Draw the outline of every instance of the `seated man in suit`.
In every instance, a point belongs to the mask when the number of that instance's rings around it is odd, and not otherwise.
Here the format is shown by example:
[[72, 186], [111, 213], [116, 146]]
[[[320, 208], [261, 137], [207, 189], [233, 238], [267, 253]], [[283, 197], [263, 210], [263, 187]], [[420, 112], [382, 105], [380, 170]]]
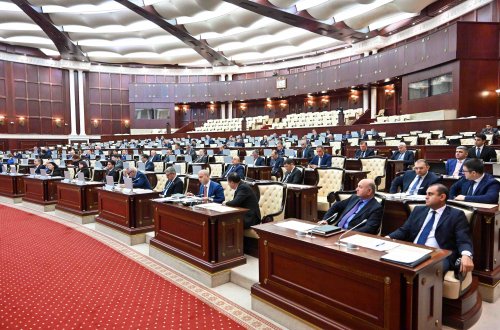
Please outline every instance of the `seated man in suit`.
[[160, 162], [162, 161], [161, 156], [162, 155], [157, 154], [157, 152], [153, 150], [152, 149], [151, 154], [150, 161], [153, 162]]
[[354, 158], [357, 159], [366, 158], [371, 156], [375, 156], [374, 150], [367, 147], [367, 142], [365, 141], [360, 141], [359, 145], [360, 149], [356, 150]]
[[[41, 174], [40, 171], [40, 170], [45, 169], [45, 167], [42, 163], [41, 159], [39, 158], [35, 158], [34, 161], [35, 174]], [[1, 170], [1, 165], [0, 167], [0, 172]], [[63, 159], [62, 161], [64, 161]]]
[[283, 183], [298, 184], [302, 184], [303, 180], [303, 175], [301, 170], [297, 168], [296, 167], [293, 160], [288, 158], [284, 162], [283, 166], [284, 166], [286, 171], [283, 175], [282, 181]]
[[470, 234], [469, 224], [463, 211], [454, 208], [446, 205], [449, 192], [447, 188], [441, 184], [432, 184], [427, 190], [425, 206], [417, 206], [403, 225], [398, 229], [388, 235], [389, 238], [396, 239], [437, 248], [446, 249], [453, 252], [443, 263], [443, 274], [454, 267], [456, 260], [461, 257], [461, 266], [460, 271], [464, 273], [473, 270], [474, 266], [472, 259], [472, 245]]
[[188, 155], [191, 156], [192, 159], [195, 159], [197, 157], [196, 152], [192, 147], [192, 146], [188, 144], [188, 146], [187, 144], [184, 152], [184, 155]]
[[115, 166], [116, 170], [123, 170], [123, 161], [121, 159], [120, 155], [116, 154], [113, 154], [111, 158], [114, 162], [115, 160]]
[[280, 177], [281, 175], [281, 167], [283, 166], [284, 160], [278, 153], [275, 149], [271, 152], [270, 161], [270, 166], [272, 167], [271, 171], [271, 175], [276, 177]]
[[462, 176], [464, 175], [463, 168], [464, 161], [465, 161], [468, 155], [468, 148], [464, 146], [458, 146], [456, 149], [455, 154], [455, 158], [448, 159], [446, 163], [445, 170], [446, 168], [446, 175], [453, 176]]
[[316, 130], [314, 129], [313, 128], [310, 138], [311, 141], [315, 141], [315, 140], [319, 139], [319, 136]]
[[482, 161], [476, 158], [469, 159], [464, 162], [463, 167], [464, 177], [461, 178], [450, 187], [450, 198], [461, 201], [480, 203], [498, 204], [499, 193], [500, 189], [500, 183], [491, 175], [487, 173], [484, 173], [484, 165]]
[[268, 146], [269, 143], [267, 135], [264, 135], [262, 139], [260, 141], [260, 146]]
[[141, 156], [141, 160], [144, 164], [145, 162], [145, 171], [154, 171], [154, 165], [152, 161], [150, 161], [148, 155], [144, 154]]
[[151, 190], [152, 188], [149, 181], [144, 173], [140, 172], [134, 167], [130, 167], [124, 170], [124, 176], [132, 179], [133, 188], [143, 189], [147, 189]]
[[345, 140], [350, 139], [348, 138], [352, 138], [351, 132], [348, 130], [345, 132], [346, 133], [342, 135], [342, 139]]
[[276, 147], [276, 151], [280, 157], [286, 156], [285, 155], [285, 149], [282, 142], [278, 142]]
[[475, 134], [475, 146], [469, 149], [467, 158], [477, 158], [481, 159], [486, 162], [497, 162], [497, 157], [495, 149], [486, 145], [486, 134]]
[[[383, 212], [382, 206], [374, 197], [376, 190], [376, 186], [373, 180], [369, 179], [363, 179], [358, 183], [355, 196], [354, 194], [347, 199], [333, 204], [319, 223], [320, 224], [334, 224], [339, 227], [349, 230], [358, 225], [360, 226], [354, 230], [372, 234], [377, 234], [380, 228]], [[365, 220], [367, 220], [362, 226], [360, 224]]]
[[499, 133], [498, 128], [495, 128], [490, 125], [486, 125], [486, 127], [481, 130], [481, 134], [490, 134], [499, 135]]
[[[225, 199], [224, 190], [222, 186], [218, 183], [210, 180], [210, 178], [208, 170], [200, 170], [198, 173], [199, 183], [200, 181], [200, 187], [199, 191], [198, 196], [203, 198], [204, 201], [208, 201], [211, 200], [216, 203], [222, 203]], [[187, 195], [192, 195], [191, 193]]]
[[235, 144], [235, 147], [245, 147], [245, 144], [242, 138], [239, 138]]
[[240, 159], [239, 156], [233, 156], [232, 159], [232, 164], [228, 166], [222, 177], [223, 178], [227, 178], [232, 172], [236, 173], [240, 176], [241, 180], [245, 178], [245, 167], [240, 163]]
[[332, 157], [332, 156], [327, 153], [325, 153], [323, 146], [318, 146], [317, 145], [316, 150], [317, 155], [309, 162], [309, 168], [326, 167], [331, 167]]
[[113, 177], [113, 181], [116, 182], [118, 181], [119, 173], [117, 169], [115, 167], [116, 162], [113, 160], [108, 160], [107, 163], [105, 176], [103, 178], [104, 183], [106, 180], [106, 176], [111, 176]]
[[173, 166], [169, 166], [165, 171], [165, 175], [166, 175], [168, 181], [165, 184], [165, 186], [162, 192], [162, 196], [169, 197], [173, 194], [183, 194], [184, 190], [184, 188], [183, 181], [179, 178], [177, 177], [175, 168]]
[[196, 159], [193, 160], [193, 163], [202, 163], [207, 164], [208, 162], [208, 157], [206, 154], [206, 153], [205, 149], [201, 149], [197, 151], [197, 155]]
[[367, 134], [365, 129], [363, 128], [361, 129], [360, 130], [359, 135], [359, 139], [362, 140], [367, 140], [369, 139], [368, 134]]
[[413, 165], [415, 157], [414, 152], [407, 150], [407, 147], [405, 142], [400, 142], [398, 146], [398, 151], [397, 151], [392, 155], [391, 160], [403, 160], [404, 162], [405, 168], [407, 168], [412, 165]]
[[308, 145], [306, 140], [301, 140], [300, 143], [301, 148], [297, 153], [297, 158], [303, 158], [309, 160], [307, 161], [311, 161], [314, 157], [314, 148]]
[[390, 193], [397, 193], [399, 189], [403, 193], [410, 195], [426, 195], [427, 188], [431, 185], [439, 181], [441, 178], [434, 173], [429, 171], [429, 165], [426, 160], [422, 159], [418, 159], [414, 164], [413, 170], [407, 170], [404, 174], [397, 177], [392, 181], [390, 189]]
[[264, 157], [259, 156], [259, 154], [258, 150], [253, 150], [251, 156], [252, 156], [254, 160], [253, 165], [256, 166], [266, 166]]
[[244, 217], [244, 228], [247, 229], [254, 225], [260, 223], [261, 219], [260, 210], [257, 197], [251, 187], [247, 184], [242, 182], [240, 176], [235, 173], [231, 173], [228, 177], [228, 184], [231, 189], [235, 190], [233, 200], [222, 203], [228, 206], [232, 206], [244, 208], [248, 209]]

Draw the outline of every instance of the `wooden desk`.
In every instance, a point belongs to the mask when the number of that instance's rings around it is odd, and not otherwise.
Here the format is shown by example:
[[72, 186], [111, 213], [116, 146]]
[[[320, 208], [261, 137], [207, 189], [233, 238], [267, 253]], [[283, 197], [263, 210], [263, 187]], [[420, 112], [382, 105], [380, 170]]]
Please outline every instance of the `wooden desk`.
[[357, 188], [359, 181], [363, 180], [363, 179], [367, 178], [367, 174], [371, 171], [351, 170], [345, 170], [344, 175], [344, 189], [342, 190], [349, 191], [354, 190]]
[[129, 235], [144, 233], [154, 230], [153, 217], [153, 212], [150, 199], [159, 197], [159, 193], [155, 191], [126, 194], [119, 191], [108, 191], [101, 188], [98, 191], [98, 207], [99, 213], [96, 218], [96, 222], [112, 228]]
[[21, 174], [11, 175], [0, 173], [0, 195], [11, 198], [19, 198], [24, 196], [24, 179], [25, 175]]
[[98, 182], [85, 182], [85, 184], [81, 185], [74, 183], [66, 183], [61, 181], [57, 183], [57, 202], [56, 209], [81, 216], [94, 215], [98, 214], [98, 188], [104, 186], [104, 183]]
[[[253, 285], [251, 291], [254, 298], [275, 306], [321, 328], [344, 328], [363, 329], [374, 328], [397, 329], [431, 329], [441, 326], [442, 296], [442, 260], [451, 253], [445, 250], [433, 250], [430, 259], [414, 268], [410, 268], [380, 261], [381, 252], [363, 248], [356, 251], [349, 251], [334, 244], [340, 236], [307, 238], [295, 236], [295, 231], [269, 223], [253, 227], [259, 236], [259, 282]], [[361, 234], [366, 236], [375, 237], [367, 234]]]
[[36, 178], [24, 177], [24, 185], [25, 195], [22, 200], [25, 201], [37, 204], [44, 205], [56, 204], [57, 200], [57, 183], [63, 179], [62, 177], [54, 177]]
[[392, 181], [396, 178], [396, 174], [398, 173], [406, 170], [405, 165], [403, 160], [392, 160], [388, 159], [386, 169], [386, 185], [387, 189], [385, 190], [389, 191]]
[[318, 181], [318, 178], [314, 169], [306, 168], [304, 168], [303, 175], [303, 181], [304, 185], [316, 185]]
[[30, 168], [34, 168], [36, 166], [33, 164], [19, 164], [18, 171], [19, 173], [24, 174], [30, 174]]
[[285, 218], [296, 218], [315, 222], [318, 221], [317, 202], [318, 186], [310, 185], [286, 184], [287, 190], [287, 198], [285, 212]]
[[154, 209], [154, 218], [155, 238], [151, 239], [150, 244], [159, 249], [176, 256], [210, 273], [214, 273], [247, 263], [243, 252], [243, 236], [244, 224], [243, 217], [248, 209], [237, 208], [234, 212], [221, 213], [200, 208], [193, 208], [175, 204], [152, 202]]
[[272, 167], [270, 166], [248, 166], [247, 169], [247, 177], [248, 177], [255, 180], [271, 180], [271, 173]]

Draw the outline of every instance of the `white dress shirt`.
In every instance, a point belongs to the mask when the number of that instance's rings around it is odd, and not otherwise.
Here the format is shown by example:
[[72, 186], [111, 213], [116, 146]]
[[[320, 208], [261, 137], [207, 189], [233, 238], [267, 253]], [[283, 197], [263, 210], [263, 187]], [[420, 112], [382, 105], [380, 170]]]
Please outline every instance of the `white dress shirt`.
[[458, 160], [458, 158], [456, 164], [455, 168], [453, 172], [453, 176], [459, 176], [460, 170], [464, 161], [465, 160]]
[[419, 233], [413, 242], [414, 243], [416, 244], [422, 232], [426, 225], [430, 220], [432, 216], [432, 211], [436, 211], [435, 220], [432, 228], [425, 243], [426, 246], [437, 248], [440, 248], [436, 239], [435, 238], [435, 231], [438, 223], [446, 207], [446, 205], [436, 210], [430, 209], [426, 218], [421, 228]]
[[427, 175], [428, 171], [424, 176], [420, 176], [416, 175], [414, 179], [412, 181], [408, 187], [408, 190], [405, 192], [408, 194], [410, 194], [410, 192], [414, 184], [421, 178], [420, 182], [419, 183], [415, 188], [413, 192], [413, 195], [418, 195], [418, 193], [419, 189], [422, 184], [422, 183]]

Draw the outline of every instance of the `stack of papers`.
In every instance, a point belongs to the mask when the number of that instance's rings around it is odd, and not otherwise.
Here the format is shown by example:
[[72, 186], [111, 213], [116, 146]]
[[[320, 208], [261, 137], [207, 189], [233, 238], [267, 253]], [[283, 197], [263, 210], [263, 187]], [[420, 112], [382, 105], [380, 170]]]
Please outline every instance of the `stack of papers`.
[[381, 257], [381, 259], [387, 261], [396, 263], [411, 267], [415, 267], [422, 262], [430, 258], [430, 254], [433, 250], [406, 245], [401, 245], [398, 247], [393, 249], [388, 253]]
[[237, 209], [216, 203], [208, 203], [204, 204], [199, 204], [195, 207], [199, 208], [203, 208], [209, 210], [218, 212], [223, 213], [228, 212], [237, 211]]
[[291, 221], [286, 221], [275, 224], [277, 226], [297, 231], [306, 232], [318, 226], [317, 224], [310, 224], [297, 221], [293, 220], [289, 220]]
[[353, 235], [348, 237], [341, 240], [342, 243], [348, 243], [375, 250], [380, 251], [387, 251], [395, 248], [400, 246], [400, 244], [391, 241], [375, 238], [365, 236], [361, 235]]

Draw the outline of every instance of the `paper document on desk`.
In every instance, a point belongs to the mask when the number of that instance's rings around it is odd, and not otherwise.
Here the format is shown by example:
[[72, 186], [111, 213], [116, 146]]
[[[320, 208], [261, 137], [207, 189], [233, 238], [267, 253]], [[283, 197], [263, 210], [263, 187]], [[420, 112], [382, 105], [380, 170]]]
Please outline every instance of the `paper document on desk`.
[[218, 212], [222, 213], [236, 211], [238, 210], [236, 208], [228, 207], [227, 206], [216, 203], [207, 203], [205, 204], [198, 204], [197, 207], [199, 208], [203, 208], [209, 210]]
[[375, 250], [380, 251], [387, 251], [396, 248], [400, 246], [400, 244], [391, 241], [375, 238], [365, 236], [361, 235], [353, 235], [348, 237], [341, 240], [344, 243], [348, 243]]
[[498, 205], [496, 204], [477, 203], [472, 202], [460, 201], [453, 200], [454, 203], [458, 203], [463, 205], [478, 208], [485, 208], [487, 209], [498, 208]]
[[406, 245], [401, 245], [398, 247], [393, 249], [388, 253], [382, 256], [381, 259], [387, 261], [396, 263], [411, 267], [414, 267], [420, 263], [430, 258], [430, 254], [433, 250]]
[[293, 220], [289, 220], [291, 221], [286, 221], [275, 224], [277, 226], [297, 231], [305, 232], [310, 230], [318, 226], [317, 224], [310, 224], [297, 221]]

